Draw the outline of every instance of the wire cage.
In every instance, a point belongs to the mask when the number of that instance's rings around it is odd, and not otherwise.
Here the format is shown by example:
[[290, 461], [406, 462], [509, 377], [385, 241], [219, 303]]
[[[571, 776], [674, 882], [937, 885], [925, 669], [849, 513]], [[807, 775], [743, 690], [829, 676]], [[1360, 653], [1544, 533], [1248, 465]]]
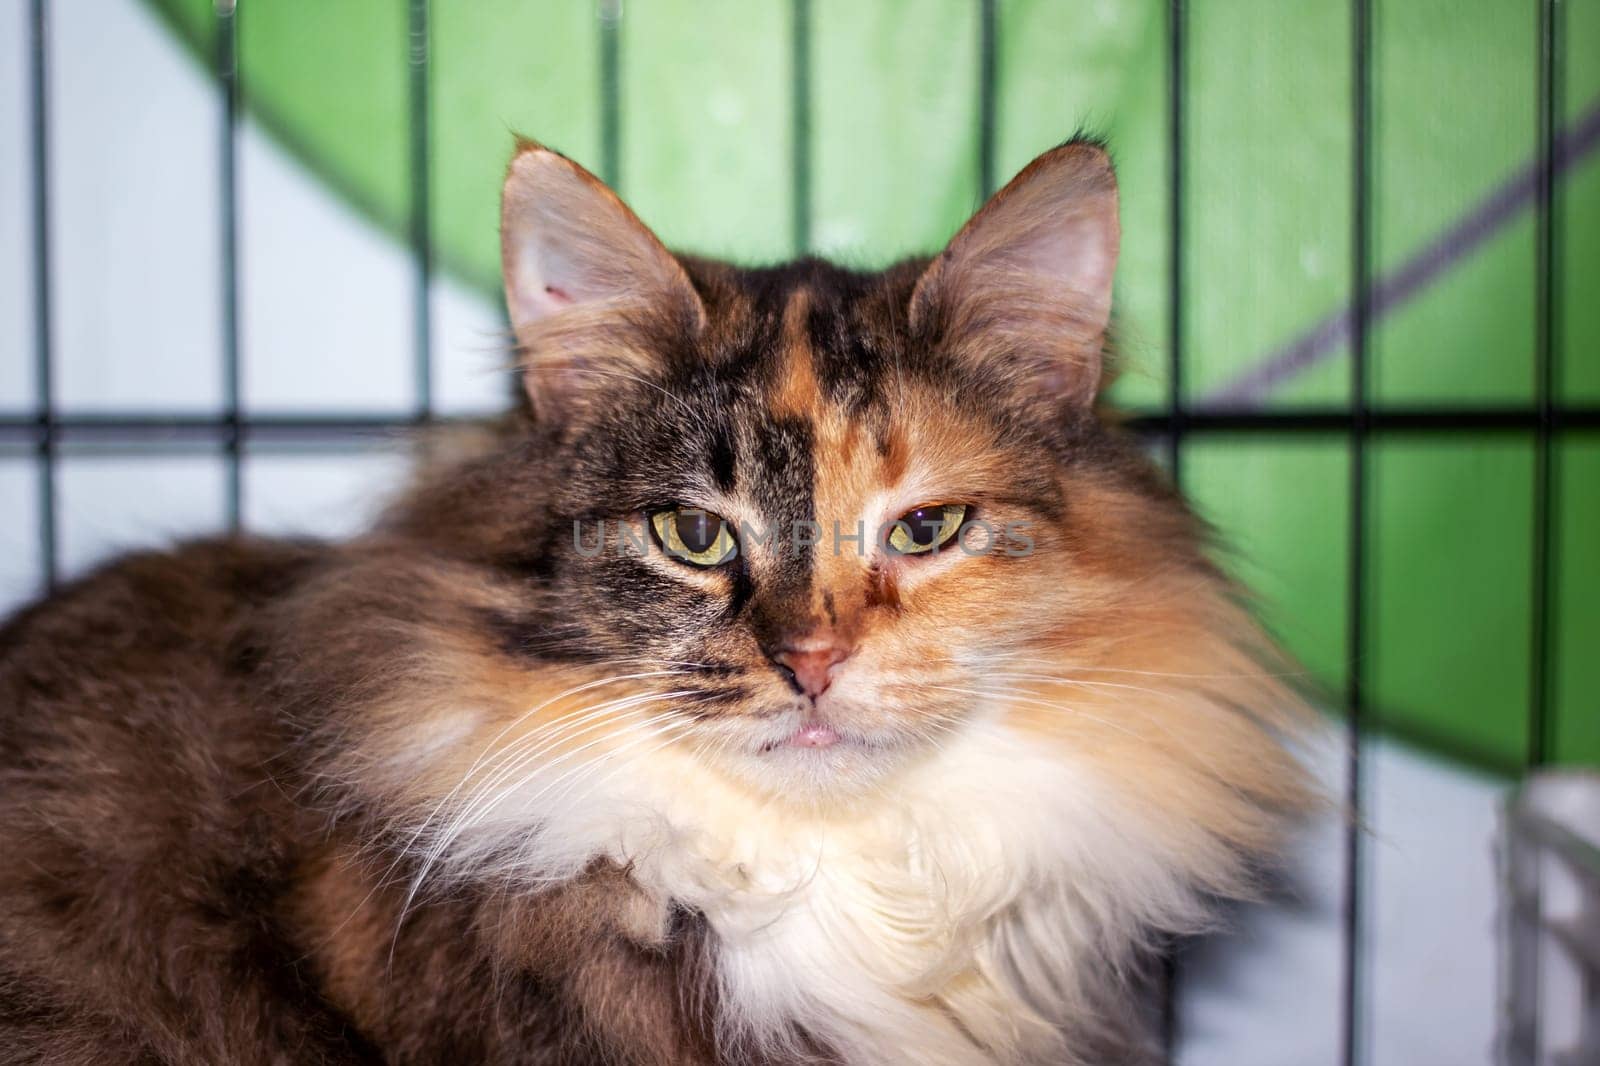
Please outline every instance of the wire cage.
[[1573, 1066], [1600, 1061], [1600, 829], [1600, 775], [1546, 772], [1530, 778], [1508, 801], [1504, 812], [1500, 856], [1503, 884], [1501, 965], [1502, 1015], [1500, 1023], [1500, 1061], [1508, 1066], [1546, 1062], [1559, 1066]]
[[[1225, 126], [1207, 101], [1219, 73], [1217, 38], [1232, 33], [1272, 51], [1271, 33], [1311, 15], [1256, 3], [1235, 11], [1179, 0], [1149, 2], [1155, 44], [1139, 74], [1152, 89], [1150, 136], [1112, 137], [1124, 165], [1146, 148], [1155, 162], [1130, 186], [1155, 235], [1141, 260], [1152, 358], [1147, 376], [1124, 393], [1134, 431], [1146, 437], [1181, 486], [1216, 499], [1217, 446], [1315, 448], [1314, 469], [1339, 505], [1308, 519], [1337, 555], [1309, 562], [1320, 594], [1340, 601], [1317, 628], [1345, 746], [1332, 777], [1356, 816], [1323, 843], [1336, 843], [1337, 948], [1324, 970], [1326, 1062], [1402, 1061], [1380, 1035], [1383, 989], [1374, 984], [1373, 922], [1383, 919], [1372, 868], [1373, 738], [1400, 735], [1510, 777], [1553, 761], [1600, 762], [1600, 736], [1591, 723], [1600, 677], [1564, 660], [1600, 621], [1563, 614], [1568, 567], [1587, 575], [1600, 524], [1591, 503], [1600, 427], [1600, 383], [1590, 371], [1600, 339], [1570, 326], [1570, 301], [1595, 255], [1568, 242], [1569, 227], [1594, 217], [1600, 112], [1587, 97], [1600, 19], [1588, 1], [1477, 2], [1451, 18], [1515, 11], [1519, 37], [1494, 44], [1501, 62], [1526, 81], [1515, 102], [1528, 151], [1442, 224], [1397, 251], [1384, 238], [1386, 159], [1380, 80], [1393, 69], [1391, 42], [1420, 24], [1399, 0], [1317, 3], [1327, 79], [1319, 88], [1336, 151], [1312, 148], [1319, 197], [1332, 190], [1342, 206], [1319, 220], [1321, 292], [1333, 294], [1257, 361], [1230, 376], [1216, 374], [1211, 309], [1233, 266], [1207, 258], [1216, 233], [1215, 152]], [[328, 181], [404, 248], [403, 299], [385, 333], [404, 350], [398, 400], [383, 407], [252, 403], [245, 332], [248, 242], [242, 235], [249, 191], [240, 145], [252, 120], [295, 151], [316, 140], [294, 127], [294, 107], [255, 93], [240, 55], [259, 7], [147, 0], [148, 11], [184, 41], [216, 100], [208, 164], [215, 171], [213, 344], [214, 404], [92, 408], [62, 403], [60, 227], [73, 208], [58, 199], [56, 109], [65, 85], [57, 21], [86, 19], [58, 0], [16, 0], [14, 23], [25, 116], [18, 141], [27, 199], [18, 240], [28, 261], [31, 403], [0, 411], [0, 452], [29, 473], [32, 554], [41, 591], [65, 576], [72, 534], [63, 517], [63, 472], [76, 457], [128, 453], [221, 457], [210, 516], [222, 528], [252, 527], [252, 464], [262, 456], [317, 461], [464, 413], [441, 400], [441, 276], [481, 277], [476, 261], [440, 238], [441, 220], [463, 194], [439, 188], [439, 159], [461, 147], [438, 96], [447, 36], [471, 20], [518, 19], [510, 4], [474, 14], [444, 0], [368, 2], [390, 45], [378, 64], [401, 119], [388, 160], [390, 185], [363, 188], [358, 168], [329, 164]], [[698, 64], [727, 60], [761, 83], [757, 117], [775, 126], [752, 148], [785, 203], [766, 254], [825, 252], [838, 228], [821, 207], [850, 178], [834, 131], [859, 38], [907, 36], [899, 55], [943, 41], [929, 68], [959, 51], [964, 73], [923, 69], [913, 103], [942, 91], [960, 116], [958, 214], [998, 186], [1014, 153], [1013, 116], [1052, 111], [1027, 94], [1054, 82], [1046, 38], [1080, 16], [1022, 0], [946, 0], [917, 10], [900, 2], [854, 13], [842, 0], [792, 0], [752, 13], [726, 3], [711, 11], [659, 0], [600, 0], [523, 15], [530, 48], [547, 58], [557, 45], [583, 54], [583, 76], [559, 91], [584, 100], [586, 163], [632, 198], [655, 173], [631, 174], [644, 91], [662, 88], [644, 55], [678, 48], [678, 76], [688, 85]], [[1385, 668], [1375, 598], [1388, 603], [1396, 566], [1377, 539], [1390, 492], [1375, 470], [1465, 443], [1484, 446], [1516, 466], [1518, 489], [1491, 509], [1519, 561], [1494, 580], [1517, 587], [1520, 647], [1502, 672], [1520, 707], [1495, 727], [1491, 755], [1424, 716], [1407, 719]], [[1499, 391], [1399, 388], [1380, 378], [1380, 331], [1461, 264], [1518, 227], [1526, 227], [1526, 381]], [[1509, 817], [1506, 997], [1511, 1028], [1500, 1044], [1506, 1062], [1542, 1061], [1528, 973], [1521, 849], [1558, 846], [1519, 801]], [[1185, 1050], [1187, 958], [1170, 966], [1165, 1024], [1178, 1060], [1209, 1061]], [[693, 181], [741, 149], [733, 135], [718, 158], [682, 167]], [[744, 18], [761, 29], [750, 56], [732, 56]], [[1317, 388], [1279, 391], [1311, 368], [1323, 375]], [[529, 66], [530, 95], [556, 91]], [[712, 117], [743, 103], [711, 100]]]

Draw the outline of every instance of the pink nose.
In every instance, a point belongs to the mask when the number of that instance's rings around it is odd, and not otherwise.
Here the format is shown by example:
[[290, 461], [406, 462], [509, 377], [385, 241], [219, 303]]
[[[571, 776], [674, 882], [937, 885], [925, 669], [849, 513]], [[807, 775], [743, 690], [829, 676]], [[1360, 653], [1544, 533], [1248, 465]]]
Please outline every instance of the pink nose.
[[781, 649], [772, 658], [792, 674], [795, 682], [806, 695], [815, 698], [827, 690], [831, 683], [832, 668], [849, 657], [850, 649], [843, 645], [830, 640], [818, 642], [809, 642]]

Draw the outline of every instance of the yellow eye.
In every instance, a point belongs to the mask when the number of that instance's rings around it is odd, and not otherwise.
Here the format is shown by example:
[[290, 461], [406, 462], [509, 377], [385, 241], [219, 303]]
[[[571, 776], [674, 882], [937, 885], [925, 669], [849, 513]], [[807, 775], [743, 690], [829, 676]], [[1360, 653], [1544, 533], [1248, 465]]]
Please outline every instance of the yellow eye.
[[674, 508], [651, 513], [650, 521], [658, 542], [667, 553], [680, 561], [699, 567], [713, 567], [731, 560], [737, 552], [737, 542], [727, 522], [719, 516], [698, 508]]
[[965, 519], [967, 506], [958, 504], [923, 506], [908, 512], [890, 526], [887, 538], [888, 549], [898, 554], [911, 555], [935, 552], [950, 542], [958, 533]]

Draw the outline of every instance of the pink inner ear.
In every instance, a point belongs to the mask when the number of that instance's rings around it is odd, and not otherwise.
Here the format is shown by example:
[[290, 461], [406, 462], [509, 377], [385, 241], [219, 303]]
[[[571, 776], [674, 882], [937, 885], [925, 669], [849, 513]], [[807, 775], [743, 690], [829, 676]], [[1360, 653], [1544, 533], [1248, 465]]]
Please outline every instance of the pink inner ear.
[[550, 302], [559, 306], [569, 305], [573, 302], [571, 297], [566, 290], [547, 283], [544, 287], [545, 294], [550, 298]]
[[1034, 269], [1043, 277], [1055, 279], [1068, 290], [1083, 295], [1088, 306], [1109, 309], [1116, 255], [1115, 218], [1106, 219], [1087, 212], [1041, 238], [1036, 238], [1032, 256]]
[[914, 326], [927, 313], [942, 313], [950, 338], [981, 359], [999, 353], [1032, 353], [1010, 369], [1028, 376], [1041, 395], [1059, 396], [1087, 404], [1100, 384], [1101, 346], [1110, 315], [1114, 272], [1120, 235], [1115, 180], [1104, 152], [1090, 146], [1069, 144], [1040, 157], [986, 204], [955, 237], [924, 274], [913, 293], [910, 311]]
[[[1071, 143], [1041, 156], [988, 202], [953, 239], [918, 287], [928, 299], [947, 308], [963, 304], [1012, 305], [1012, 311], [1026, 314], [1043, 305], [1070, 301], [1090, 329], [1103, 329], [1108, 319], [1119, 237], [1115, 180], [1104, 152], [1089, 146]], [[914, 314], [928, 303], [914, 303]]]
[[988, 283], [1002, 287], [1015, 285], [1030, 276], [1039, 291], [1074, 293], [1089, 316], [1103, 318], [1109, 310], [1119, 235], [1114, 186], [1098, 189], [1071, 171], [1063, 175], [1050, 168], [1030, 175], [1026, 172], [985, 212], [976, 217], [964, 241], [958, 238], [968, 284], [984, 289], [988, 270], [999, 267]]

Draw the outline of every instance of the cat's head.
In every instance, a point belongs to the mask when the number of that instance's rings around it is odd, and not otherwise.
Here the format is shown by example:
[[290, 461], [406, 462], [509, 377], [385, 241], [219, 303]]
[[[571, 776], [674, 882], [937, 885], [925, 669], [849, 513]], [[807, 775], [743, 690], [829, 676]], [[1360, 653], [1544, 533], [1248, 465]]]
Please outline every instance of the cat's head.
[[1122, 760], [1132, 776], [1167, 758], [1203, 762], [1220, 798], [1250, 789], [1250, 760], [1276, 762], [1273, 744], [1248, 716], [1218, 716], [1217, 707], [1264, 704], [1252, 630], [1202, 552], [1197, 525], [1167, 483], [1098, 411], [1119, 235], [1117, 187], [1106, 152], [1080, 140], [1043, 154], [980, 209], [939, 254], [868, 274], [811, 259], [756, 270], [673, 255], [601, 181], [558, 153], [527, 143], [514, 156], [504, 187], [502, 234], [506, 289], [529, 405], [511, 448], [432, 505], [433, 524], [494, 525], [497, 559], [521, 575], [517, 606], [497, 611], [494, 628], [534, 674], [574, 681], [547, 709], [508, 726], [487, 745], [550, 752], [579, 745], [675, 743], [760, 793], [815, 800], [861, 795], [911, 762], [998, 718], [1065, 746]]

